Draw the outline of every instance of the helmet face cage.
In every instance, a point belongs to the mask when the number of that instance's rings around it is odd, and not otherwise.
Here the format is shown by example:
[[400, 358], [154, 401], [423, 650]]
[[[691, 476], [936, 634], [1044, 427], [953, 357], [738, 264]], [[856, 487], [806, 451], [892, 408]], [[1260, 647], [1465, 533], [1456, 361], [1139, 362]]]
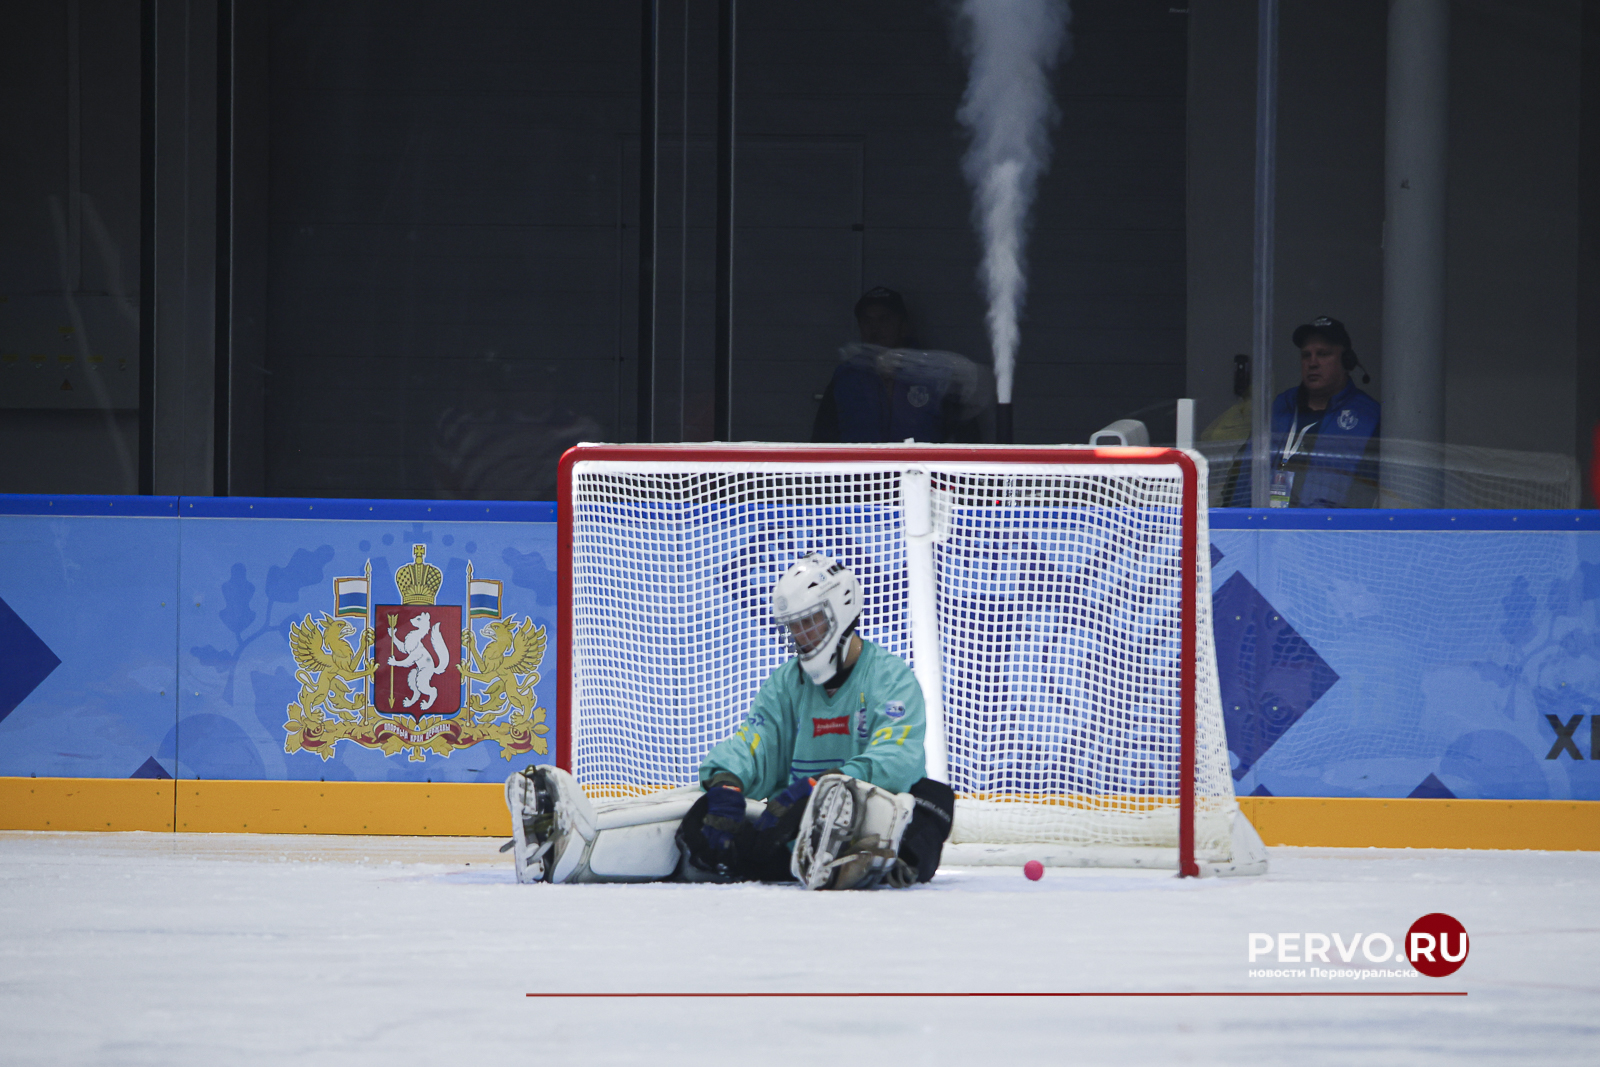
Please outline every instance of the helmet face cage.
[[777, 621], [786, 627], [791, 649], [801, 658], [808, 658], [827, 646], [836, 629], [836, 621], [831, 604], [824, 602], [807, 612], [782, 618]]

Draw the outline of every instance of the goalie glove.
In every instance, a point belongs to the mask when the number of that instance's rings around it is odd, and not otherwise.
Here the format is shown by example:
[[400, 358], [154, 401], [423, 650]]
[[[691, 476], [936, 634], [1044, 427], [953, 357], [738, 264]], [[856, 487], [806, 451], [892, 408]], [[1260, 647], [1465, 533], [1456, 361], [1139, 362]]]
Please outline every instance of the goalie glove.
[[691, 880], [734, 881], [746, 877], [742, 854], [748, 851], [754, 835], [753, 828], [746, 818], [746, 803], [742, 790], [715, 783], [699, 798], [684, 817], [676, 836], [685, 864], [698, 873]]
[[742, 791], [727, 785], [716, 785], [707, 791], [707, 811], [702, 823], [702, 833], [707, 844], [715, 854], [733, 849], [738, 831], [745, 823], [745, 801]]
[[797, 805], [803, 807], [810, 796], [816, 783], [816, 778], [800, 778], [780, 793], [768, 800], [766, 809], [755, 823], [755, 828], [758, 833], [764, 833], [776, 828]]

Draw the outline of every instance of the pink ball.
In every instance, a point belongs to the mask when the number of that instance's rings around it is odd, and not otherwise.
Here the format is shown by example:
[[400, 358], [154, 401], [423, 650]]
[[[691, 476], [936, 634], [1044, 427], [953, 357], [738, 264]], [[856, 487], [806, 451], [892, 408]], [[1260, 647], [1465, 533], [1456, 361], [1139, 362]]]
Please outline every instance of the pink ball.
[[1043, 877], [1044, 871], [1044, 866], [1039, 860], [1030, 860], [1024, 865], [1023, 872], [1028, 879], [1034, 881], [1038, 881]]

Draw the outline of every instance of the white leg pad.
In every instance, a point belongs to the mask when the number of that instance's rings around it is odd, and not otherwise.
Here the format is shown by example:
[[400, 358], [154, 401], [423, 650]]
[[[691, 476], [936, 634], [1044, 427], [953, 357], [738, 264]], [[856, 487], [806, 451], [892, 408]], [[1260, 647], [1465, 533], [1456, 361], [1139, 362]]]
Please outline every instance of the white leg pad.
[[639, 797], [603, 800], [594, 803], [597, 830], [609, 830], [643, 824], [681, 820], [704, 792], [697, 786], [689, 786]]
[[[519, 881], [545, 881], [557, 883], [632, 882], [659, 880], [673, 875], [680, 865], [676, 834], [682, 819], [703, 793], [699, 786], [689, 786], [640, 797], [590, 801], [568, 772], [546, 766], [537, 768], [532, 779], [519, 773], [507, 780], [507, 800], [513, 814], [513, 826]], [[522, 812], [546, 817], [534, 823], [541, 828], [553, 822], [553, 829], [545, 839], [525, 838]], [[764, 803], [747, 801], [747, 814], [754, 819], [764, 810]]]
[[681, 819], [638, 824], [601, 831], [590, 847], [586, 871], [575, 881], [640, 881], [665, 879], [676, 871], [679, 861], [676, 833]]
[[702, 792], [696, 785], [641, 797], [602, 801], [595, 805], [597, 831], [581, 864], [567, 881], [576, 882], [631, 882], [661, 880], [676, 872], [679, 860], [676, 832], [682, 819]]
[[[630, 882], [658, 880], [672, 876], [679, 869], [680, 855], [676, 842], [676, 833], [683, 818], [704, 793], [699, 786], [689, 786], [643, 797], [603, 802], [596, 805], [597, 834], [590, 846], [584, 865], [569, 881], [586, 882]], [[761, 801], [746, 801], [747, 818], [758, 818], [766, 806]]]

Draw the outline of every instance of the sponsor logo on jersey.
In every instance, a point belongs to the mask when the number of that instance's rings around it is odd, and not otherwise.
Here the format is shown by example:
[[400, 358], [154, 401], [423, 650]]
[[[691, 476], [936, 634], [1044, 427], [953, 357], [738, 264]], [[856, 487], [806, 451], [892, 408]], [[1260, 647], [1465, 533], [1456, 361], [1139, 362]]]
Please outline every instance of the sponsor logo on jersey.
[[884, 706], [881, 713], [886, 717], [893, 720], [897, 720], [905, 716], [906, 710], [904, 703], [899, 701], [888, 701]]
[[841, 715], [836, 717], [826, 718], [813, 718], [813, 736], [838, 735], [849, 736], [848, 715]]
[[854, 732], [858, 741], [865, 743], [870, 737], [869, 717], [864, 706], [851, 714], [854, 722]]

